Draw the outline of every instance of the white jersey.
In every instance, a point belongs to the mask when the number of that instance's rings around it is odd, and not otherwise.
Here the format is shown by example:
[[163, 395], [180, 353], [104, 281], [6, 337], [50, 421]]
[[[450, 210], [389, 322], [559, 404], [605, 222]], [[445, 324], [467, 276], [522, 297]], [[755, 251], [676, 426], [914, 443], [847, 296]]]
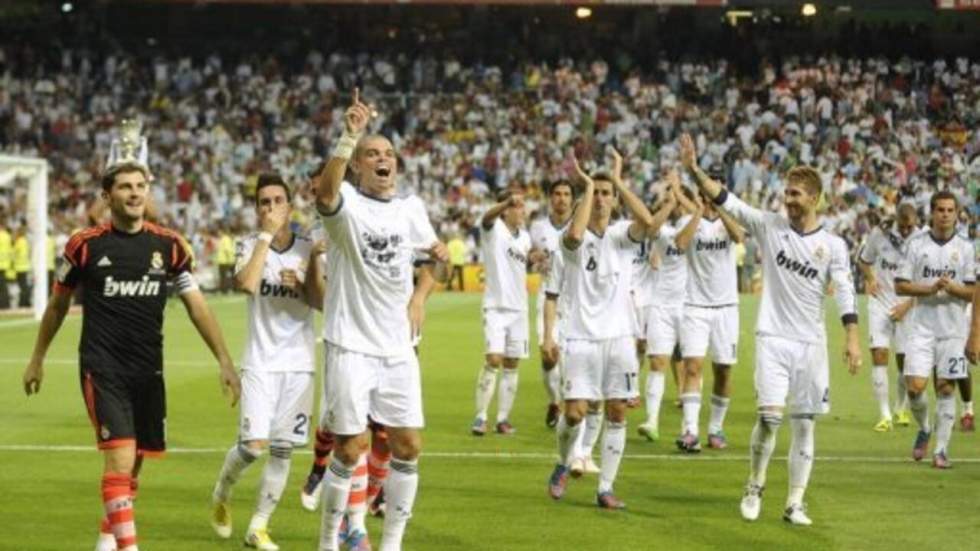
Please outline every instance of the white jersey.
[[[314, 311], [306, 301], [304, 296], [282, 285], [281, 271], [285, 269], [295, 270], [301, 282], [305, 275], [313, 244], [310, 238], [294, 235], [292, 242], [283, 250], [278, 251], [270, 246], [265, 261], [258, 290], [247, 298], [248, 317], [247, 334], [241, 367], [245, 371], [275, 372], [290, 371], [314, 372]], [[236, 251], [236, 274], [244, 268], [251, 258], [257, 242], [257, 234], [239, 240]]]
[[688, 261], [688, 269], [686, 289], [686, 305], [709, 307], [729, 306], [738, 304], [736, 257], [734, 244], [720, 217], [713, 220], [701, 218], [686, 252]]
[[656, 252], [659, 257], [659, 267], [656, 272], [652, 294], [652, 304], [667, 306], [682, 305], [685, 299], [688, 270], [688, 261], [684, 252], [676, 246], [675, 238], [690, 218], [684, 216], [674, 225], [666, 223], [662, 226], [656, 238], [652, 241]]
[[528, 308], [527, 279], [528, 254], [531, 248], [531, 240], [528, 232], [521, 228], [514, 234], [498, 216], [489, 230], [484, 230], [481, 244], [484, 262], [485, 286], [483, 301], [483, 308], [491, 308], [526, 312]]
[[629, 236], [630, 221], [622, 221], [609, 226], [602, 237], [587, 229], [579, 247], [573, 251], [562, 245], [564, 268], [562, 293], [567, 296], [565, 330], [567, 339], [600, 340], [632, 336], [635, 330], [635, 314], [629, 293], [635, 243]]
[[870, 233], [859, 254], [859, 260], [874, 268], [879, 290], [878, 295], [869, 298], [869, 306], [873, 304], [888, 313], [899, 303], [899, 299], [895, 291], [894, 280], [904, 260], [908, 243], [923, 230], [918, 228], [906, 239], [893, 229], [887, 231], [877, 226]]
[[637, 308], [643, 308], [651, 304], [657, 277], [657, 271], [650, 265], [650, 257], [653, 240], [645, 239], [643, 242], [634, 246], [634, 254], [632, 260], [632, 267], [633, 271], [631, 280], [633, 301]]
[[[529, 232], [532, 247], [545, 253], [547, 257], [541, 272], [542, 283], [546, 282], [554, 267], [555, 259], [561, 255], [560, 244], [561, 237], [567, 228], [569, 222], [560, 227], [555, 226], [549, 217], [545, 216], [532, 222]], [[539, 285], [538, 300], [539, 309], [543, 306], [542, 299], [544, 295], [546, 284]]]
[[[944, 275], [959, 284], [972, 285], [976, 279], [975, 251], [972, 242], [957, 235], [943, 242], [937, 242], [929, 231], [909, 240], [905, 262], [899, 268], [896, 279], [920, 284], [931, 285]], [[945, 292], [941, 292], [936, 295], [917, 297], [915, 307], [910, 311], [909, 329], [910, 335], [934, 336], [940, 338], [963, 338], [967, 337], [970, 321], [967, 316], [968, 302], [952, 296]]]
[[413, 263], [416, 251], [428, 249], [438, 241], [421, 200], [414, 196], [383, 199], [366, 196], [347, 183], [340, 187], [340, 203], [335, 213], [320, 214], [330, 242], [327, 252], [327, 290], [325, 300], [324, 338], [327, 342], [347, 350], [371, 356], [392, 357], [412, 353], [411, 332], [406, 308], [413, 292]]
[[856, 320], [855, 296], [847, 246], [842, 239], [822, 228], [804, 234], [798, 233], [784, 216], [750, 207], [733, 194], [726, 193], [722, 207], [757, 239], [762, 253], [763, 291], [757, 322], [757, 334], [811, 343], [822, 343], [826, 341], [824, 306], [825, 291], [832, 281], [840, 316]]

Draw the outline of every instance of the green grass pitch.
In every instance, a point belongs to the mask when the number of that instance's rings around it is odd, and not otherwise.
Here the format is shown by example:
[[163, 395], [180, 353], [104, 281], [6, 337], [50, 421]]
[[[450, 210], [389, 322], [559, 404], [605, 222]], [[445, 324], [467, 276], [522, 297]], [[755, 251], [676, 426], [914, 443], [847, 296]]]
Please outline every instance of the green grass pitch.
[[[754, 417], [752, 378], [756, 297], [743, 297], [740, 362], [734, 374], [735, 393], [726, 427], [731, 447], [689, 458], [677, 454], [672, 442], [680, 414], [672, 405], [676, 392], [669, 382], [661, 423], [662, 441], [652, 445], [635, 435], [643, 410], [632, 411], [626, 452], [616, 489], [629, 506], [626, 512], [600, 511], [593, 505], [595, 478], [573, 481], [563, 501], [554, 503], [546, 494], [546, 480], [553, 464], [554, 436], [542, 423], [545, 401], [537, 355], [522, 364], [520, 389], [512, 420], [519, 431], [513, 436], [470, 437], [475, 379], [483, 359], [479, 295], [442, 294], [432, 297], [421, 351], [427, 425], [419, 497], [405, 540], [405, 550], [504, 551], [552, 549], [600, 550], [697, 549], [912, 549], [916, 548], [977, 549], [976, 498], [980, 483], [980, 446], [977, 435], [955, 431], [950, 450], [955, 469], [943, 473], [911, 461], [912, 426], [883, 435], [871, 431], [878, 412], [871, 396], [868, 355], [860, 375], [849, 377], [841, 359], [842, 332], [833, 305], [827, 307], [831, 330], [832, 412], [816, 424], [817, 459], [807, 497], [813, 528], [790, 527], [780, 520], [786, 489], [787, 427], [781, 430], [760, 520], [752, 525], [739, 519], [738, 504], [747, 472], [747, 444]], [[79, 392], [76, 351], [81, 319], [71, 316], [49, 352], [42, 394], [27, 399], [19, 382], [34, 339], [36, 325], [0, 320], [0, 365], [4, 383], [0, 388], [0, 513], [5, 529], [0, 550], [80, 550], [93, 548], [101, 507], [98, 482], [101, 466]], [[177, 301], [168, 307], [165, 337], [169, 407], [169, 455], [144, 466], [136, 512], [142, 548], [172, 551], [240, 549], [242, 532], [252, 511], [261, 463], [245, 474], [232, 499], [236, 530], [231, 541], [216, 540], [209, 525], [209, 495], [225, 450], [234, 442], [237, 414], [220, 395], [214, 364]], [[295, 455], [289, 485], [271, 525], [273, 536], [284, 550], [315, 550], [320, 516], [302, 510], [297, 496], [312, 457], [307, 451]], [[239, 357], [244, 337], [245, 302], [238, 297], [212, 299], [234, 357]], [[371, 518], [368, 525], [377, 544], [380, 524]]]

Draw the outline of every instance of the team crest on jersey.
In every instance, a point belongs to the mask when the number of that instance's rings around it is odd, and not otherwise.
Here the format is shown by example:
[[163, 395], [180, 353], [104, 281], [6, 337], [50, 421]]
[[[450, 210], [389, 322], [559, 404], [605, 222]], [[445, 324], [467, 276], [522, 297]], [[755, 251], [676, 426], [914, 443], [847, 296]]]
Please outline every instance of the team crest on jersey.
[[151, 258], [151, 267], [156, 270], [159, 270], [163, 268], [164, 263], [162, 255], [159, 251], [154, 251]]
[[826, 261], [828, 257], [828, 252], [826, 248], [822, 245], [818, 245], [814, 251], [814, 257], [817, 262], [822, 263]]
[[960, 262], [960, 258], [959, 251], [954, 250], [950, 252], [950, 261], [955, 264]]

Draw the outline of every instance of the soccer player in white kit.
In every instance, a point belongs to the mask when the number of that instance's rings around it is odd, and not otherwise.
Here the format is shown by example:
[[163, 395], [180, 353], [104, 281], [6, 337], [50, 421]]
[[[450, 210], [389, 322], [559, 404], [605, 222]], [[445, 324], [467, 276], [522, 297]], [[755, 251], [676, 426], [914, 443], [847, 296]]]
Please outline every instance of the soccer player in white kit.
[[229, 538], [232, 533], [232, 519], [229, 503], [233, 487], [244, 471], [268, 447], [270, 456], [263, 471], [257, 506], [245, 536], [245, 546], [267, 551], [280, 549], [269, 537], [267, 524], [279, 501], [288, 478], [292, 448], [307, 444], [311, 421], [314, 373], [314, 309], [322, 308], [324, 287], [316, 256], [321, 252], [309, 238], [297, 235], [290, 229], [291, 193], [285, 181], [277, 175], [264, 174], [259, 177], [256, 189], [256, 208], [261, 231], [240, 241], [236, 255], [235, 280], [237, 287], [248, 295], [248, 331], [241, 367], [242, 390], [238, 443], [228, 451], [212, 495], [212, 525], [220, 538]]
[[485, 364], [478, 377], [476, 392], [476, 416], [471, 426], [471, 434], [482, 437], [487, 431], [487, 411], [494, 394], [498, 374], [501, 370], [495, 431], [500, 434], [513, 434], [515, 430], [508, 417], [517, 395], [519, 361], [529, 356], [527, 269], [531, 259], [532, 248], [531, 239], [524, 227], [526, 215], [523, 196], [506, 189], [497, 196], [498, 202], [485, 213], [481, 221], [483, 236], [481, 243], [484, 262], [485, 288], [483, 303], [483, 325], [485, 341]]
[[549, 398], [545, 421], [547, 427], [554, 428], [560, 415], [561, 385], [561, 375], [556, 362], [551, 360], [544, 352], [544, 310], [546, 298], [545, 288], [556, 257], [560, 255], [559, 242], [561, 234], [567, 229], [572, 210], [573, 191], [571, 183], [566, 180], [560, 180], [550, 185], [548, 192], [549, 207], [547, 215], [536, 220], [531, 224], [529, 231], [533, 248], [543, 251], [545, 256], [538, 269], [541, 276], [541, 283], [537, 294], [536, 329], [542, 361], [542, 376], [545, 388]]
[[861, 359], [855, 298], [846, 242], [821, 227], [816, 213], [821, 191], [820, 175], [811, 167], [799, 166], [787, 171], [784, 200], [787, 216], [766, 212], [750, 207], [710, 178], [698, 167], [694, 144], [689, 135], [681, 137], [681, 160], [704, 193], [758, 239], [763, 259], [763, 292], [757, 320], [755, 385], [759, 414], [751, 436], [750, 477], [740, 506], [743, 519], [754, 521], [759, 517], [768, 464], [775, 445], [775, 437], [786, 407], [791, 409], [792, 436], [789, 454], [789, 492], [783, 519], [795, 525], [811, 525], [802, 502], [814, 459], [814, 423], [816, 415], [829, 412], [829, 374], [824, 309], [825, 289], [833, 282], [837, 304], [846, 332], [845, 360], [852, 375], [860, 369]]
[[[360, 101], [355, 89], [353, 102], [344, 115], [345, 130], [322, 174], [317, 189], [317, 207], [330, 242], [327, 252], [327, 289], [325, 309], [326, 366], [324, 380], [324, 425], [337, 436], [332, 459], [324, 480], [320, 551], [337, 551], [339, 529], [348, 501], [352, 476], [360, 455], [367, 447], [367, 417], [387, 427], [392, 458], [384, 492], [388, 504], [380, 550], [399, 551], [418, 487], [417, 459], [421, 447], [420, 430], [424, 424], [421, 399], [420, 368], [411, 342], [426, 291], [412, 285], [413, 263], [417, 251], [427, 251], [432, 259], [444, 264], [448, 259], [447, 247], [438, 241], [420, 198], [396, 196], [397, 157], [391, 143], [383, 136], [362, 135], [372, 115], [372, 108]], [[349, 163], [360, 187], [341, 185]]]
[[[635, 325], [634, 314], [629, 294], [632, 271], [631, 261], [634, 247], [644, 239], [653, 218], [641, 201], [625, 186], [620, 177], [622, 159], [615, 153], [615, 167], [611, 175], [598, 174], [590, 178], [575, 164], [578, 177], [585, 183], [582, 199], [561, 242], [565, 270], [562, 293], [567, 296], [564, 361], [565, 377], [563, 392], [566, 408], [556, 428], [559, 458], [549, 480], [549, 493], [553, 499], [561, 499], [567, 484], [572, 450], [589, 400], [605, 400], [606, 418], [596, 502], [600, 508], [621, 509], [626, 506], [613, 494], [613, 485], [625, 447], [627, 401], [637, 395], [638, 372], [633, 335]], [[610, 225], [610, 219], [618, 197], [633, 217], [633, 222], [623, 221]]]
[[920, 429], [913, 446], [913, 457], [917, 462], [925, 456], [931, 435], [926, 390], [930, 375], [936, 374], [936, 441], [933, 453], [933, 467], [943, 469], [950, 468], [948, 448], [955, 419], [955, 399], [956, 381], [967, 377], [968, 369], [964, 352], [969, 322], [967, 315], [968, 306], [973, 296], [976, 273], [975, 252], [971, 242], [957, 234], [955, 228], [958, 206], [957, 197], [946, 190], [934, 194], [930, 201], [931, 220], [929, 232], [920, 234], [909, 241], [905, 261], [898, 271], [895, 280], [895, 289], [898, 295], [915, 297], [917, 302], [910, 316], [907, 334], [905, 373], [912, 413]]
[[699, 418], [701, 403], [702, 363], [710, 347], [713, 363], [713, 384], [710, 419], [708, 427], [708, 446], [720, 450], [728, 445], [722, 428], [731, 397], [731, 370], [737, 359], [739, 328], [738, 294], [735, 244], [744, 241], [744, 231], [728, 214], [715, 208], [709, 199], [703, 198], [702, 211], [693, 232], [682, 231], [676, 239], [678, 247], [686, 251], [688, 268], [684, 310], [681, 328], [681, 349], [684, 360], [684, 385], [680, 395], [683, 411], [683, 425], [681, 434], [676, 442], [679, 450], [694, 454], [701, 450], [699, 435]]
[[910, 422], [904, 376], [905, 342], [905, 318], [914, 305], [914, 299], [906, 298], [901, 299], [895, 294], [894, 281], [895, 275], [904, 261], [906, 245], [911, 238], [920, 231], [915, 207], [909, 203], [903, 203], [898, 206], [895, 220], [891, 224], [873, 228], [858, 256], [858, 265], [865, 280], [865, 289], [870, 298], [867, 303], [870, 343], [873, 366], [871, 374], [874, 394], [879, 406], [879, 422], [873, 427], [876, 432], [887, 432], [893, 429], [892, 413], [889, 401], [887, 366], [889, 347], [894, 346], [898, 373], [898, 392], [895, 416], [895, 423], [906, 427]]

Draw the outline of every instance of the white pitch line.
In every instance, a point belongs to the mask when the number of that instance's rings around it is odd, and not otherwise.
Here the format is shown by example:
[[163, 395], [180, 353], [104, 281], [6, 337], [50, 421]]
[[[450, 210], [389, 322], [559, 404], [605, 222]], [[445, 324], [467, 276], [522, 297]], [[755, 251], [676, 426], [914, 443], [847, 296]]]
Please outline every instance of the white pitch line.
[[[553, 453], [533, 452], [472, 452], [424, 451], [422, 455], [428, 458], [455, 459], [545, 459], [552, 460], [556, 457]], [[640, 454], [626, 454], [624, 458], [636, 460], [691, 461], [696, 462], [744, 462], [748, 460], [747, 456], [724, 455]], [[6, 444], [0, 446], [0, 452], [56, 452], [60, 453], [93, 452], [98, 451], [92, 446], [70, 445], [29, 445]], [[908, 458], [900, 457], [825, 456], [817, 456], [816, 460], [822, 462], [899, 464], [911, 462]], [[167, 454], [183, 454], [187, 455], [204, 454], [227, 454], [227, 448], [186, 448], [176, 447], [167, 449]], [[964, 458], [956, 457], [956, 463], [980, 463], [980, 458]], [[296, 454], [311, 455], [312, 450], [296, 450]], [[774, 457], [775, 460], [785, 460], [786, 456]]]

